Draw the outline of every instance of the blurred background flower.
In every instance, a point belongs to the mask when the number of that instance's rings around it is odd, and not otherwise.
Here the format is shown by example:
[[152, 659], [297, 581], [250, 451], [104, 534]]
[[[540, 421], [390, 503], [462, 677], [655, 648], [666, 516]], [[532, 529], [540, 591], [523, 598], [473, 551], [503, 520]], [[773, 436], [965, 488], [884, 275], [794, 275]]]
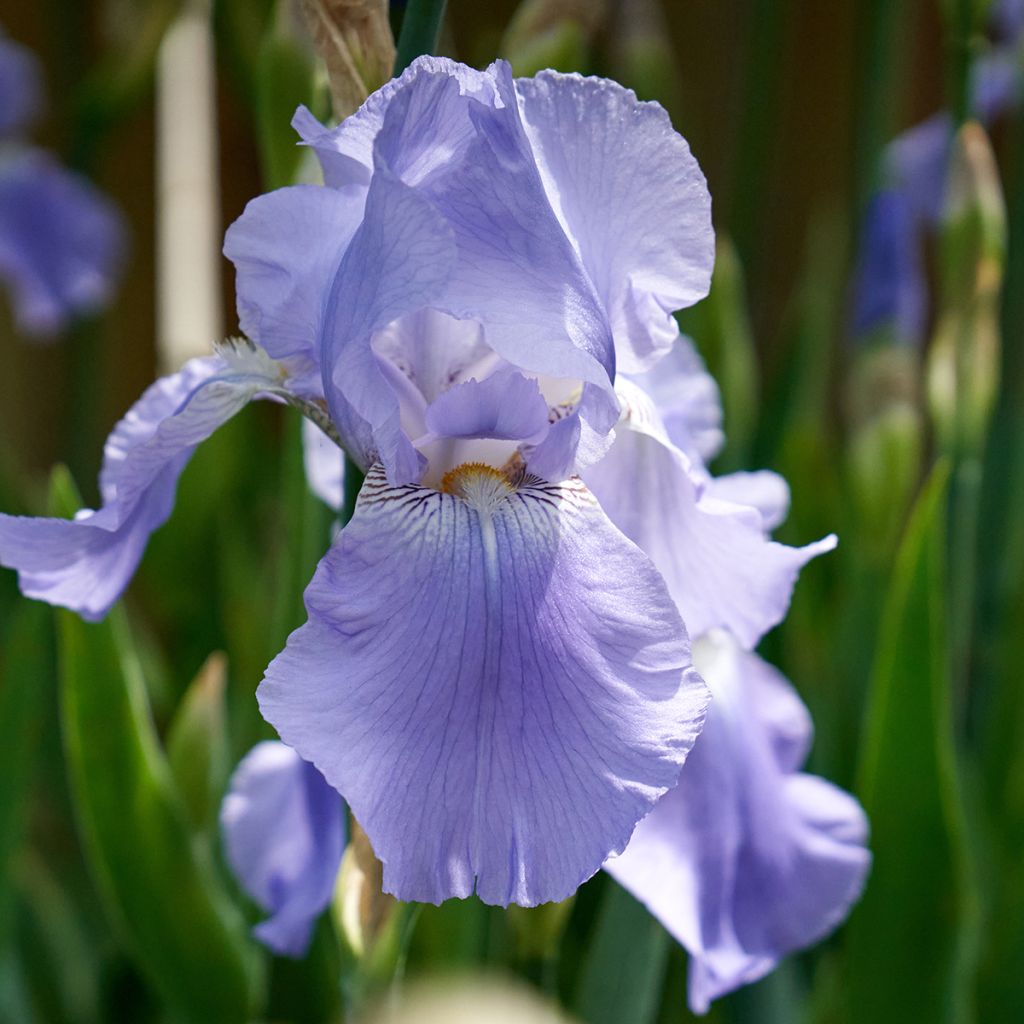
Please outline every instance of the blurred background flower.
[[0, 265], [0, 277], [4, 278], [20, 330], [31, 336], [52, 336], [73, 317], [98, 310], [110, 299], [124, 253], [124, 226], [113, 204], [81, 176], [62, 168], [52, 156], [28, 144], [25, 137], [44, 105], [40, 68], [32, 53], [0, 34]]

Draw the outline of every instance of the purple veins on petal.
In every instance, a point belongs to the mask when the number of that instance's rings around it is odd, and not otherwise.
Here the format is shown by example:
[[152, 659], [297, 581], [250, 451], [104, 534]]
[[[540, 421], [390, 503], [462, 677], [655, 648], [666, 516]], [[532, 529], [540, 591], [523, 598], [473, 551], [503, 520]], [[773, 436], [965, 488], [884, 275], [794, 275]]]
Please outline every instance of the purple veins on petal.
[[636, 822], [675, 781], [702, 722], [707, 693], [691, 666], [685, 629], [661, 579], [645, 556], [608, 522], [587, 490], [576, 481], [556, 486], [529, 479], [518, 487], [489, 467], [464, 466], [446, 478], [449, 494], [415, 486], [391, 487], [379, 465], [368, 474], [353, 518], [322, 561], [305, 595], [309, 619], [270, 666], [257, 694], [262, 712], [289, 744], [314, 763], [347, 800], [384, 865], [384, 889], [402, 899], [435, 902], [476, 892], [486, 903], [530, 905], [566, 897], [627, 841]]
[[638, 826], [624, 854], [607, 862], [605, 869], [647, 906], [690, 954], [689, 1001], [694, 1012], [705, 1013], [711, 1001], [770, 972], [782, 957], [818, 941], [838, 925], [860, 895], [870, 865], [866, 819], [856, 800], [823, 779], [799, 772], [812, 738], [810, 716], [788, 682], [770, 665], [740, 647], [725, 631], [715, 631], [694, 643], [695, 661], [714, 697], [706, 726], [677, 785]]
[[247, 894], [271, 916], [255, 927], [254, 935], [278, 954], [300, 958], [307, 951], [317, 917], [331, 901], [345, 843], [344, 807], [339, 796], [312, 765], [283, 743], [267, 740], [256, 745], [241, 761], [234, 773], [220, 811], [220, 824], [227, 861]]
[[0, 275], [9, 287], [18, 324], [27, 334], [52, 335], [74, 316], [96, 310], [108, 300], [122, 265], [125, 247], [125, 233], [121, 218], [111, 203], [86, 180], [58, 165], [48, 154], [27, 147], [0, 161]]
[[112, 431], [106, 443], [100, 477], [101, 509], [83, 509], [72, 519], [18, 517], [0, 514], [0, 564], [18, 571], [20, 589], [27, 596], [71, 609], [92, 622], [103, 618], [122, 593], [135, 572], [151, 533], [164, 523], [171, 513], [178, 478], [196, 447], [258, 394], [281, 383], [265, 373], [270, 364], [256, 358], [250, 373], [218, 356], [193, 359], [180, 371], [155, 382]]

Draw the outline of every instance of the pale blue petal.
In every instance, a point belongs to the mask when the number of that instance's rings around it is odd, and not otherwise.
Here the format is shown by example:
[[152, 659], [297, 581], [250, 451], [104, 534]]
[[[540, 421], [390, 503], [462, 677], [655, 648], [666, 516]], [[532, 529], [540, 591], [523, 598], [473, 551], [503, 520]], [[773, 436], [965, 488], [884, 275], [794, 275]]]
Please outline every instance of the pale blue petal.
[[502, 369], [481, 381], [473, 379], [455, 385], [441, 394], [426, 410], [425, 420], [428, 430], [439, 437], [454, 438], [490, 438], [520, 440], [534, 444], [543, 439], [549, 429], [547, 405], [536, 382], [511, 369]]
[[998, 48], [979, 57], [973, 63], [971, 69], [971, 105], [973, 115], [985, 125], [989, 126], [1004, 114], [1016, 108], [1020, 102], [1022, 91], [1022, 75], [1019, 57], [1015, 47]]
[[797, 549], [768, 540], [762, 515], [758, 508], [721, 501], [705, 491], [705, 471], [696, 472], [686, 456], [668, 440], [650, 400], [630, 381], [619, 382], [626, 412], [609, 453], [582, 475], [612, 522], [649, 555], [669, 587], [691, 635], [699, 635], [717, 626], [728, 629], [750, 648], [785, 616], [799, 571], [810, 559], [836, 546], [834, 535]]
[[705, 179], [685, 140], [674, 131], [666, 111], [656, 103], [639, 102], [633, 92], [611, 81], [546, 71], [531, 79], [515, 81], [527, 130], [542, 171], [547, 192], [580, 255], [612, 322], [619, 370], [632, 374], [649, 366], [667, 350], [678, 330], [671, 312], [692, 304], [707, 295], [714, 258], [714, 235], [711, 222], [711, 203]]
[[[509, 66], [500, 62], [483, 73], [496, 91], [491, 104], [460, 94], [458, 79], [430, 79], [431, 95], [419, 95], [414, 88], [397, 92], [390, 105], [375, 144], [378, 164], [394, 168], [444, 215], [455, 240], [457, 259], [439, 307], [459, 318], [481, 320], [490, 346], [513, 365], [546, 376], [576, 379], [609, 389], [616, 364], [609, 324], [594, 289], [551, 207], [520, 117]], [[428, 99], [436, 106], [461, 112], [468, 131], [451, 139], [424, 137], [420, 130], [422, 108]]]
[[824, 780], [797, 772], [810, 740], [810, 720], [798, 697], [781, 675], [755, 655], [742, 651], [730, 636], [720, 633], [700, 639], [695, 646], [695, 659], [714, 696], [707, 723], [678, 784], [638, 826], [624, 854], [607, 862], [606, 869], [640, 899], [690, 953], [689, 1002], [694, 1011], [704, 1013], [712, 1000], [767, 973], [785, 955], [816, 942], [839, 924], [862, 890], [870, 862], [865, 815], [854, 799]]
[[450, 229], [429, 202], [386, 172], [377, 173], [367, 196], [366, 215], [343, 259], [328, 297], [323, 332], [323, 384], [333, 420], [348, 450], [365, 470], [377, 459], [385, 466], [394, 483], [418, 481], [424, 464], [402, 428], [398, 391], [370, 344], [374, 334], [396, 320], [429, 304], [444, 288], [456, 256]]
[[790, 489], [783, 477], [771, 471], [762, 470], [749, 472], [738, 472], [718, 477], [708, 477], [703, 484], [703, 493], [714, 499], [732, 504], [753, 507], [760, 512], [763, 530], [770, 532], [785, 521], [790, 506]]
[[260, 375], [233, 373], [220, 357], [192, 359], [182, 370], [153, 384], [112, 432], [106, 444], [100, 482], [103, 505], [98, 511], [82, 510], [71, 520], [0, 515], [0, 564], [19, 571], [19, 585], [24, 595], [74, 610], [88, 620], [101, 620], [126, 587], [136, 569], [150, 534], [169, 518], [179, 475], [198, 444], [274, 381]]
[[708, 463], [719, 453], [724, 442], [722, 406], [718, 386], [706, 367], [691, 339], [681, 335], [652, 370], [631, 377], [654, 402], [669, 440], [695, 462]]
[[[354, 196], [368, 187], [374, 169], [373, 146], [389, 105], [398, 92], [410, 89], [419, 97], [430, 91], [430, 82], [452, 80], [463, 95], [493, 105], [495, 93], [493, 82], [488, 75], [446, 58], [423, 56], [414, 61], [399, 78], [394, 79], [372, 94], [354, 114], [332, 129], [325, 128], [305, 107], [300, 107], [291, 124], [305, 143], [314, 149], [321, 164], [325, 184]], [[417, 155], [410, 163], [418, 163], [425, 151], [434, 151], [442, 161], [455, 149], [454, 140], [469, 129], [464, 110], [422, 103], [416, 109], [415, 123], [411, 125], [415, 140], [408, 147], [408, 153]]]
[[608, 433], [616, 415], [608, 377], [615, 369], [608, 322], [582, 265], [551, 208], [520, 120], [510, 73], [504, 64], [479, 73], [441, 61], [428, 61], [391, 93], [374, 140], [375, 171], [368, 195], [365, 220], [337, 276], [330, 301], [324, 352], [333, 378], [324, 380], [334, 415], [347, 441], [365, 462], [379, 456], [395, 483], [417, 480], [420, 467], [402, 434], [397, 401], [371, 351], [372, 336], [394, 320], [425, 306], [483, 325], [487, 344], [503, 359], [528, 372], [589, 383], [605, 393], [587, 403], [593, 431]]
[[402, 899], [435, 902], [476, 892], [486, 903], [528, 905], [565, 898], [627, 840], [636, 822], [675, 781], [702, 721], [706, 693], [691, 668], [685, 631], [660, 578], [645, 557], [611, 526], [583, 485], [529, 483], [515, 492], [494, 473], [465, 477], [460, 495], [411, 486], [391, 488], [379, 466], [368, 475], [353, 520], [338, 537], [305, 594], [310, 621], [293, 635], [258, 689], [261, 710], [289, 744], [314, 763], [346, 798], [384, 865], [384, 888]]
[[109, 201], [86, 180], [59, 166], [48, 154], [32, 149], [21, 149], [0, 161], [0, 276], [8, 286], [19, 327], [28, 334], [49, 335], [61, 329], [71, 317], [97, 310], [109, 300], [123, 260], [126, 236], [120, 216]]
[[226, 857], [240, 883], [252, 899], [271, 915], [254, 929], [255, 936], [278, 954], [298, 957], [306, 953], [316, 919], [331, 901], [345, 843], [344, 807], [339, 796], [316, 769], [283, 743], [267, 740], [256, 745], [237, 766], [221, 808], [220, 823]]
[[344, 477], [345, 465], [344, 452], [315, 425], [309, 419], [302, 419], [302, 435], [305, 472], [311, 491], [333, 510], [340, 511], [344, 500]]
[[300, 357], [318, 367], [322, 310], [327, 291], [363, 214], [362, 202], [353, 202], [336, 191], [317, 186], [303, 185], [280, 189], [252, 200], [225, 234], [224, 255], [237, 266], [236, 290], [239, 321], [243, 331], [274, 358]]
[[904, 132], [887, 145], [884, 155], [884, 163], [888, 185], [899, 190], [910, 205], [914, 213], [922, 222], [934, 226], [939, 223], [944, 199], [948, 157], [954, 131], [952, 119], [948, 112], [942, 110]]

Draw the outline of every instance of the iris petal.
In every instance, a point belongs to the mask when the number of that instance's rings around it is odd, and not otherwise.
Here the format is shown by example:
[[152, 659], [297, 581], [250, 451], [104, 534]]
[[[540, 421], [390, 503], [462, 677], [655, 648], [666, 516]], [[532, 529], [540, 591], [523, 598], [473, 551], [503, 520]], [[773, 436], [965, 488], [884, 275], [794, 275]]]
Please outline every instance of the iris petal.
[[280, 383], [258, 373], [233, 372], [219, 356], [191, 360], [180, 372], [155, 382], [115, 428], [107, 441], [100, 481], [103, 504], [99, 511], [83, 510], [72, 520], [0, 515], [0, 563], [19, 572], [19, 586], [25, 595], [74, 610], [90, 622], [103, 618], [131, 580], [151, 533], [166, 521], [172, 509], [178, 477], [197, 446], [260, 392]]
[[798, 697], [783, 677], [755, 655], [742, 651], [731, 637], [720, 631], [695, 643], [696, 661], [714, 696], [705, 729], [678, 784], [638, 826], [624, 855], [610, 860], [605, 868], [640, 900], [691, 953], [689, 1000], [695, 1012], [705, 1012], [712, 1000], [769, 972], [782, 956], [817, 941], [839, 923], [861, 891], [870, 862], [865, 815], [852, 797], [823, 780], [797, 771], [810, 741], [810, 720]]
[[692, 304], [707, 295], [714, 258], [714, 239], [706, 181], [685, 140], [674, 131], [666, 111], [656, 103], [638, 101], [634, 93], [612, 81], [546, 71], [531, 79], [516, 80], [525, 124], [544, 177], [546, 189], [579, 253], [611, 319], [620, 371], [634, 373], [650, 365], [664, 352], [678, 333], [672, 311]]
[[272, 916], [255, 927], [256, 937], [280, 954], [301, 957], [308, 946], [315, 921], [331, 900], [345, 842], [345, 826], [342, 801], [316, 769], [283, 743], [267, 740], [255, 746], [238, 765], [221, 808], [220, 821], [227, 861], [248, 894]]
[[243, 331], [275, 359], [299, 356], [316, 363], [324, 296], [362, 216], [362, 202], [354, 203], [330, 189], [305, 184], [275, 191], [250, 201], [242, 215], [230, 226], [225, 236], [224, 254], [237, 268], [236, 288], [239, 323]]
[[353, 518], [324, 558], [305, 596], [309, 619], [270, 666], [258, 692], [262, 712], [290, 745], [316, 764], [349, 803], [384, 864], [384, 888], [400, 898], [435, 902], [476, 892], [488, 903], [528, 905], [565, 898], [627, 840], [636, 822], [674, 782], [701, 725], [707, 694], [691, 667], [685, 630], [659, 576], [642, 553], [613, 528], [580, 482], [556, 486], [535, 482], [514, 490], [494, 471], [462, 472], [459, 495], [410, 486], [391, 488], [380, 466], [369, 473]]
[[763, 634], [784, 618], [799, 571], [810, 559], [836, 546], [832, 536], [798, 549], [770, 541], [765, 535], [765, 522], [759, 509], [724, 501], [704, 492], [705, 471], [695, 472], [687, 457], [668, 440], [653, 404], [634, 383], [622, 380], [619, 386], [627, 411], [616, 432], [614, 445], [602, 460], [584, 472], [584, 478], [612, 522], [648, 554], [665, 579], [691, 634], [697, 636], [715, 627], [727, 628], [747, 647], [754, 646]]

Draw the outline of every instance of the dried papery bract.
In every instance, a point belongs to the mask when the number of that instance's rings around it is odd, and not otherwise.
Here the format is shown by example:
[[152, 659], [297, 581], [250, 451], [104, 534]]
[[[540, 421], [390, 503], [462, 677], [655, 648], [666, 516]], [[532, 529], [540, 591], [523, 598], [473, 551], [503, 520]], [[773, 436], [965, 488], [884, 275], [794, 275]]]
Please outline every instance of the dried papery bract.
[[387, 0], [302, 0], [302, 7], [316, 47], [326, 66], [335, 113], [340, 120], [356, 110], [371, 93], [390, 79], [395, 58], [395, 45], [388, 17]]

